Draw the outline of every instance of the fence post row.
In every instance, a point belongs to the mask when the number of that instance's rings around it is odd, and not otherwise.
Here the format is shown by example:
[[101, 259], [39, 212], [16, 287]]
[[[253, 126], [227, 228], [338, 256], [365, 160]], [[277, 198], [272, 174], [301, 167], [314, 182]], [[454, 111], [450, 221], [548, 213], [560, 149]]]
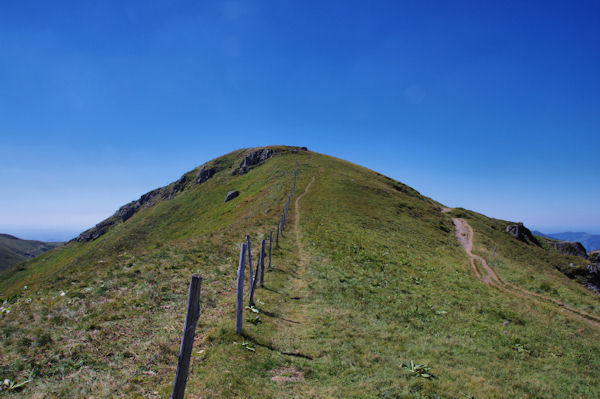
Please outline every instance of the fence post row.
[[[243, 296], [245, 263], [245, 255], [248, 254], [249, 276], [249, 306], [254, 306], [254, 296], [257, 280], [259, 280], [260, 287], [264, 287], [265, 255], [265, 238], [261, 242], [261, 246], [259, 258], [256, 265], [256, 269], [253, 270], [250, 235], [246, 234], [246, 242], [241, 244], [240, 249], [239, 261], [237, 275], [236, 319], [235, 331], [238, 335], [242, 333], [243, 317]], [[201, 277], [197, 275], [193, 275], [190, 287], [190, 301], [195, 301], [198, 303], [195, 315], [195, 319], [190, 319], [190, 324], [186, 316], [186, 324], [184, 331], [180, 353], [187, 353], [187, 361], [185, 356], [180, 355], [173, 392], [171, 398], [183, 398], [183, 394], [188, 371], [194, 332], [199, 315], [199, 282], [197, 290], [198, 295], [196, 299], [192, 299], [192, 288], [195, 276], [201, 281]], [[296, 167], [290, 193], [282, 211], [276, 233], [276, 240], [275, 244], [278, 248], [280, 234], [283, 239], [291, 198], [295, 189], [298, 169], [298, 163], [296, 159]], [[272, 229], [269, 233], [269, 254], [268, 269], [271, 269], [272, 259], [273, 237]], [[188, 345], [186, 338], [191, 330], [191, 342], [189, 345], [189, 352], [184, 352], [184, 345], [187, 351]], [[180, 374], [183, 378], [183, 389], [179, 390], [180, 389], [177, 381], [181, 379]], [[190, 307], [192, 302], [188, 302], [188, 315], [194, 315], [194, 312], [190, 312]], [[180, 373], [180, 363], [184, 363], [182, 365], [185, 369], [185, 373]], [[178, 393], [176, 397], [176, 388]]]
[[242, 242], [240, 250], [239, 262], [237, 274], [237, 290], [236, 313], [236, 333], [241, 334], [242, 330], [243, 316], [243, 296], [244, 276], [245, 262], [246, 244]]
[[264, 287], [264, 260], [265, 246], [265, 242], [264, 238], [261, 242], [260, 261], [260, 277], [259, 281], [260, 287]]
[[202, 277], [198, 274], [192, 274], [188, 295], [188, 300], [186, 318], [182, 336], [175, 378], [171, 395], [171, 399], [182, 399], [184, 395], [189, 369], [192, 348], [193, 344], [196, 325], [199, 318], [200, 308], [200, 292]]
[[248, 235], [246, 235], [246, 247], [248, 255], [249, 273], [250, 282], [252, 282], [253, 278], [252, 262], [251, 249], [251, 243], [250, 236]]
[[272, 231], [270, 231], [269, 236], [269, 259], [268, 268], [271, 269], [271, 265], [272, 251], [272, 240], [273, 236]]
[[[255, 271], [253, 280], [251, 280], [250, 285], [249, 306], [254, 306], [254, 294], [256, 286], [257, 277], [258, 277], [260, 262], [261, 262], [262, 252], [257, 262], [256, 269]], [[252, 267], [252, 265], [249, 266]]]

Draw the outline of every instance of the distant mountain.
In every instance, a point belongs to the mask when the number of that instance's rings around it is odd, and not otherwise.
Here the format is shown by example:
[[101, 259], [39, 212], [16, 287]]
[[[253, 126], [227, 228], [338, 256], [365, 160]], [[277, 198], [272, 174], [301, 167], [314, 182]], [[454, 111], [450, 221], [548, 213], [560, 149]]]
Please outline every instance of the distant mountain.
[[593, 235], [588, 233], [582, 232], [571, 232], [555, 233], [545, 234], [538, 231], [534, 231], [533, 234], [544, 237], [549, 238], [555, 239], [563, 241], [580, 242], [585, 248], [589, 252], [594, 251], [600, 249], [600, 235]]
[[0, 234], [0, 270], [5, 269], [15, 264], [38, 255], [62, 244], [61, 242], [46, 242], [31, 240], [23, 240], [8, 234]]
[[533, 230], [532, 233], [533, 234], [536, 236], [547, 238], [553, 238], [548, 235], [539, 231], [535, 230]]

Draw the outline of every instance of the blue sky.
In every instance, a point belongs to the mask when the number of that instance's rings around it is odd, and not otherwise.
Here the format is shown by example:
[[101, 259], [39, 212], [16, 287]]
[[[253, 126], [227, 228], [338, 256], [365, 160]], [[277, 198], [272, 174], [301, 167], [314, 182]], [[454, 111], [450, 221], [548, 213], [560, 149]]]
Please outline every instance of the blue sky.
[[111, 214], [121, 205], [154, 188], [165, 185], [201, 163], [237, 148], [274, 144], [306, 145], [312, 150], [347, 159], [407, 183], [424, 194], [451, 206], [462, 206], [495, 217], [518, 221], [546, 232], [576, 230], [600, 233], [599, 184], [600, 108], [600, 5], [597, 1], [557, 2], [406, 1], [374, 2], [340, 1], [212, 1], [85, 1], [6, 1], [0, 4], [0, 231], [38, 239], [67, 239]]

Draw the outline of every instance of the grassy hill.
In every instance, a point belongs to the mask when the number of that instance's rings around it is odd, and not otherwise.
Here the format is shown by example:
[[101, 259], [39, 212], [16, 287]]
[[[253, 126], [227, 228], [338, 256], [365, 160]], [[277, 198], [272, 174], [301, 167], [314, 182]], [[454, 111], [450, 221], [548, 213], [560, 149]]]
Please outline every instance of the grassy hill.
[[25, 240], [6, 234], [0, 234], [0, 271], [25, 260], [36, 256], [44, 252], [54, 248], [62, 244], [61, 242], [44, 242], [33, 240]]
[[[599, 397], [600, 343], [597, 339], [600, 313], [599, 297], [559, 271], [567, 264], [585, 267], [583, 259], [564, 256], [549, 248], [524, 243], [505, 233], [506, 222], [461, 209], [441, 213], [443, 206], [398, 182], [354, 164], [325, 155], [284, 147], [273, 147], [275, 155], [244, 175], [231, 175], [249, 150], [237, 150], [185, 174], [193, 178], [201, 170], [218, 164], [219, 172], [201, 184], [189, 183], [173, 197], [142, 208], [124, 222], [118, 222], [94, 241], [70, 243], [0, 274], [0, 291], [4, 301], [0, 324], [2, 342], [0, 377], [19, 382], [30, 380], [23, 388], [7, 393], [16, 397], [169, 397], [178, 352], [190, 273], [202, 274], [201, 310], [186, 397], [299, 397], [379, 398], [492, 397]], [[265, 276], [266, 287], [256, 291], [260, 322], [244, 324], [244, 336], [234, 335], [235, 281], [239, 245], [248, 233], [255, 244], [275, 228], [298, 161], [298, 181], [290, 210], [289, 226], [273, 256], [273, 268]], [[484, 258], [506, 282], [542, 296], [521, 295], [500, 286], [488, 285], [478, 280], [465, 251], [456, 238], [452, 218], [461, 218], [474, 229], [474, 253]], [[240, 190], [238, 198], [224, 203], [227, 191]]]

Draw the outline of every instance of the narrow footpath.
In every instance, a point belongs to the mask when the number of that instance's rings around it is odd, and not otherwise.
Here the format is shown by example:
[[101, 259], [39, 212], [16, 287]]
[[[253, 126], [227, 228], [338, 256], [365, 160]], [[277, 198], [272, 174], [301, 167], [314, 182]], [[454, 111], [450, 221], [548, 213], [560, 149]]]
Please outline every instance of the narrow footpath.
[[305, 306], [310, 306], [310, 298], [308, 294], [308, 284], [305, 275], [310, 258], [309, 254], [305, 249], [301, 237], [301, 201], [310, 190], [315, 180], [313, 176], [302, 194], [295, 199], [292, 211], [294, 218], [290, 217], [289, 229], [291, 245], [290, 249], [293, 260], [287, 267], [289, 278], [287, 287], [280, 292], [284, 297], [277, 310], [279, 316], [276, 320], [276, 333], [272, 340], [273, 346], [279, 348], [280, 353], [298, 360], [290, 363], [289, 366], [272, 375], [271, 381], [287, 382], [283, 391], [288, 393], [290, 397], [303, 397], [298, 393], [307, 387], [302, 384], [298, 385], [289, 383], [299, 383], [305, 380], [301, 371], [303, 362], [312, 361], [312, 357], [305, 344], [311, 339], [306, 334], [312, 323]]

